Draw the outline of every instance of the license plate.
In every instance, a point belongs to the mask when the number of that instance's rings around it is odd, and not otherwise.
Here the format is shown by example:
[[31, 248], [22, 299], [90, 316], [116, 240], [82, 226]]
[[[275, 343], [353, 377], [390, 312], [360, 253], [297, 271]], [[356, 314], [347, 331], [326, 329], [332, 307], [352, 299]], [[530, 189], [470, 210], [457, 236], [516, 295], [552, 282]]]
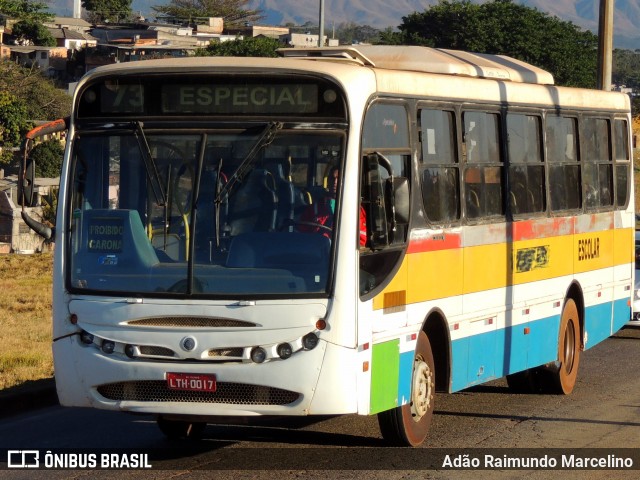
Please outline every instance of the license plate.
[[167, 372], [166, 375], [167, 385], [169, 389], [178, 390], [209, 392], [216, 392], [216, 376], [209, 374], [191, 374]]

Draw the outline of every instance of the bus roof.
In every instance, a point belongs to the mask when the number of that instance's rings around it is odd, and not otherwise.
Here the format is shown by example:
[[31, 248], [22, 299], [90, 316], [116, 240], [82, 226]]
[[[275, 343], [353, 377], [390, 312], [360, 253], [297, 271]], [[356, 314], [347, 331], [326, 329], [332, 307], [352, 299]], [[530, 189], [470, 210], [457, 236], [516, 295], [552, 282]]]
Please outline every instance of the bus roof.
[[465, 76], [515, 81], [513, 82], [553, 85], [554, 81], [552, 74], [535, 66], [507, 56], [474, 53], [462, 51], [415, 46], [390, 46], [358, 45], [357, 46], [288, 48], [279, 49], [280, 56], [292, 58], [305, 58], [313, 60], [331, 60], [355, 63], [376, 68]]

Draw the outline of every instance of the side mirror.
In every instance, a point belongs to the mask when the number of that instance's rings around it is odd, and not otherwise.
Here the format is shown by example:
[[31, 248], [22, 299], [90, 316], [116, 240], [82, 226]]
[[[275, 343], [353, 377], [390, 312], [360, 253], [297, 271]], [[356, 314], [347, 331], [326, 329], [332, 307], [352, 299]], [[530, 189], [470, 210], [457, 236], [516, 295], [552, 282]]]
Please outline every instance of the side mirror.
[[387, 189], [390, 195], [389, 202], [392, 208], [392, 219], [393, 223], [405, 224], [409, 223], [410, 205], [409, 183], [407, 177], [392, 177], [387, 180], [388, 184]]
[[23, 160], [19, 176], [18, 186], [19, 192], [19, 202], [22, 206], [21, 216], [27, 225], [38, 234], [48, 240], [52, 238], [55, 234], [51, 228], [30, 217], [24, 207], [35, 207], [35, 177], [36, 167], [35, 162], [29, 155], [33, 145], [33, 140], [41, 136], [66, 130], [68, 129], [70, 117], [63, 119], [59, 119], [34, 128], [26, 134], [23, 150]]
[[364, 178], [363, 191], [367, 205], [367, 225], [369, 237], [369, 246], [373, 249], [384, 248], [392, 242], [396, 233], [396, 225], [401, 224], [408, 224], [410, 219], [410, 191], [408, 178], [393, 176], [393, 168], [390, 160], [378, 152], [374, 152], [363, 157], [363, 168]]
[[20, 172], [20, 177], [18, 187], [19, 203], [25, 207], [32, 207], [35, 203], [34, 192], [35, 194], [35, 161], [31, 160], [27, 155], [27, 151], [25, 148], [25, 156], [23, 160], [23, 166]]

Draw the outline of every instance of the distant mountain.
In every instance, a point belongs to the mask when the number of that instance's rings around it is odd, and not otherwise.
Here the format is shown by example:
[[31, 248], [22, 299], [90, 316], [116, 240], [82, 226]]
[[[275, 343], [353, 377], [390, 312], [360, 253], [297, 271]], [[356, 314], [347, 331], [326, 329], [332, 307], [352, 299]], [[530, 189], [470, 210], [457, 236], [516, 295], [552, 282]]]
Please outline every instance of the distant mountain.
[[[389, 27], [395, 28], [402, 23], [402, 17], [416, 11], [421, 12], [431, 5], [437, 4], [437, 0], [325, 0], [325, 29], [330, 31], [330, 27], [347, 21], [382, 29]], [[300, 25], [309, 22], [318, 25], [320, 0], [251, 0], [248, 7], [260, 9], [266, 14], [265, 24], [281, 25], [290, 22]], [[598, 30], [599, 0], [514, 0], [518, 3], [533, 7], [595, 32]], [[614, 45], [618, 48], [640, 49], [640, 2], [636, 0], [615, 0], [615, 9], [614, 28], [615, 32]], [[152, 16], [152, 6], [168, 4], [170, 0], [133, 0], [132, 9], [147, 17]], [[54, 0], [55, 4], [49, 8], [58, 14], [71, 15], [73, 10], [73, 0]], [[472, 0], [480, 4], [485, 0]]]

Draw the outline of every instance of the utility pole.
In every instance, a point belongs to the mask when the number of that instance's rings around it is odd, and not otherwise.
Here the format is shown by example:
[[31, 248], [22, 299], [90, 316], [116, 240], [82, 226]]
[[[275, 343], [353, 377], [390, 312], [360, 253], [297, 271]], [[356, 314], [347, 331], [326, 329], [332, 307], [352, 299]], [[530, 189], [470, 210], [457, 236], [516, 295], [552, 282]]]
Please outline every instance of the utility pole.
[[613, 29], [614, 4], [614, 0], [600, 0], [599, 25], [598, 37], [599, 41], [598, 54], [598, 89], [609, 91], [611, 90], [612, 72]]
[[319, 14], [319, 32], [318, 47], [322, 47], [324, 42], [323, 43], [324, 31], [324, 0], [319, 0], [320, 1]]

